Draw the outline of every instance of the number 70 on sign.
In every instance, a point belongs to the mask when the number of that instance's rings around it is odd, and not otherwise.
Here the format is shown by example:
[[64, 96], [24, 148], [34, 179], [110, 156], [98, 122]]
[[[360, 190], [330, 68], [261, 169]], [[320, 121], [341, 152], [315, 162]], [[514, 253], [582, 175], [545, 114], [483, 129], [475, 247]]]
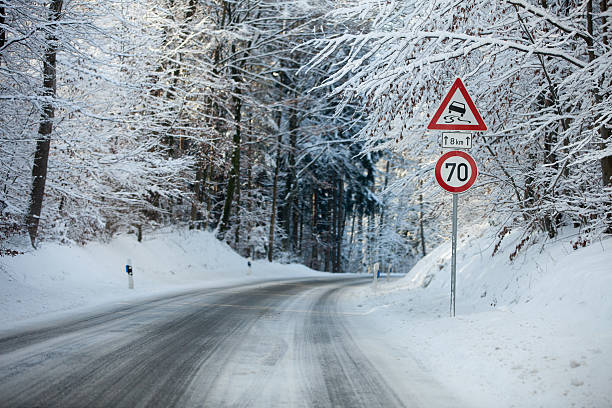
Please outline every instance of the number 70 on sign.
[[452, 151], [443, 155], [436, 164], [435, 169], [435, 176], [438, 183], [445, 190], [452, 193], [461, 193], [469, 189], [474, 183], [476, 179], [478, 171], [477, 166], [473, 158], [467, 153], [463, 151]]

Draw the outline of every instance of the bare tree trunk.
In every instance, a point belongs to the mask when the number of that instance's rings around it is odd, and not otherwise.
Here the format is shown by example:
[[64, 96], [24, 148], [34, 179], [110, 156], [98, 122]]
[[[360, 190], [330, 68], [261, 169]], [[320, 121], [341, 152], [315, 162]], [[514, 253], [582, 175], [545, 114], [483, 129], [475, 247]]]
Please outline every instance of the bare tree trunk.
[[[211, 157], [208, 166], [207, 175], [204, 179], [207, 193], [206, 194], [206, 216], [203, 227], [205, 231], [207, 229], [212, 218], [212, 198], [215, 193], [214, 187], [213, 182], [214, 184], [213, 167], [212, 159]], [[212, 148], [210, 154], [212, 157]]]
[[358, 243], [360, 248], [357, 252], [358, 254], [358, 260], [359, 266], [358, 264], [359, 273], [363, 272], [363, 268], [366, 264], [365, 252], [366, 246], [365, 248], [366, 242], [366, 232], [364, 226], [364, 209], [359, 209], [357, 220], [358, 222], [357, 227], [358, 225], [357, 231], [358, 230], [357, 236], [359, 237]]
[[305, 206], [303, 201], [300, 202], [299, 224], [299, 228], [298, 247], [298, 253], [300, 257], [302, 257], [303, 241], [304, 219], [304, 214]]
[[[292, 242], [292, 252], [295, 253], [298, 246], [298, 241], [299, 233], [298, 229], [299, 225], [299, 200], [296, 196], [293, 201], [292, 229], [291, 228], [292, 234], [291, 240]], [[297, 190], [297, 187], [293, 190]]]
[[[241, 114], [242, 110], [241, 87], [236, 87], [232, 98], [234, 103], [234, 112], [235, 130], [233, 138], [233, 143], [232, 166], [230, 172], [227, 188], [223, 212], [219, 228], [221, 234], [229, 229], [229, 222], [231, 214], [231, 209], [237, 185], [239, 181], [240, 171], [241, 130]], [[232, 67], [232, 78], [236, 83], [240, 82], [240, 77], [237, 68]], [[235, 55], [235, 46], [232, 46], [231, 51]]]
[[[421, 245], [422, 256], [425, 257], [426, 255], [425, 237], [424, 232], [424, 214], [423, 201], [423, 197], [422, 193], [420, 194], [419, 195], [419, 204], [420, 208], [419, 219], [420, 237]], [[420, 181], [419, 184], [422, 184], [422, 181]]]
[[[247, 187], [246, 185], [247, 214], [251, 214], [252, 208], [252, 172], [253, 150], [252, 137], [251, 139], [252, 130], [249, 124], [249, 135], [247, 138], [247, 147], [248, 145], [247, 153], [248, 157], [247, 164]], [[246, 220], [247, 237], [246, 244], [246, 256], [254, 259], [254, 255], [252, 252], [252, 244], [251, 235], [253, 227], [253, 222], [250, 218]]]
[[[600, 159], [602, 171], [602, 180], [604, 187], [612, 185], [612, 155], [608, 155]], [[592, 1], [590, 0], [587, 4], [587, 30], [590, 36], [587, 42], [589, 49], [589, 60], [590, 62], [595, 59], [592, 37], [593, 33], [592, 8]], [[608, 0], [601, 0], [600, 3], [601, 18], [602, 40], [603, 44], [607, 47], [609, 42], [607, 32], [608, 32], [607, 19], [606, 14], [608, 10]], [[603, 124], [599, 129], [600, 136], [604, 142], [602, 148], [605, 148], [606, 141], [610, 138], [610, 128]], [[597, 102], [600, 103], [602, 99], [601, 95], [595, 91], [595, 97]]]
[[373, 212], [367, 216], [367, 230], [366, 234], [367, 234], [366, 242], [367, 240], [366, 249], [366, 262], [369, 268], [373, 265], [375, 261], [374, 256], [374, 252], [373, 245], [377, 244], [374, 234], [375, 230], [374, 226], [375, 222], [375, 213]]
[[273, 258], [274, 238], [274, 232], [276, 216], [277, 200], [278, 178], [281, 161], [281, 147], [282, 137], [280, 134], [278, 137], [276, 163], [274, 173], [272, 193], [272, 205], [270, 221], [269, 237], [268, 248], [268, 261], [272, 262]]
[[47, 38], [47, 49], [44, 56], [43, 75], [43, 94], [45, 98], [38, 132], [38, 136], [32, 172], [33, 179], [30, 204], [26, 222], [32, 246], [35, 247], [46, 182], [48, 161], [55, 109], [53, 100], [56, 94], [56, 79], [57, 39], [54, 32], [57, 28], [55, 22], [60, 20], [63, 0], [53, 0], [49, 6], [49, 15], [48, 19], [51, 23], [51, 33]]
[[331, 252], [331, 271], [336, 273], [336, 242], [338, 231], [338, 220], [339, 216], [338, 211], [338, 191], [337, 187], [338, 183], [336, 174], [334, 174], [332, 182], [333, 187], [332, 194], [333, 198], [332, 205], [332, 222], [329, 231], [328, 247], [332, 250], [327, 252]]
[[[377, 240], [377, 256], [379, 253], [379, 248], [381, 247], [381, 243], [383, 239], [384, 230], [385, 222], [386, 199], [383, 199], [383, 203], [381, 211], [380, 219], [380, 223], [378, 227]], [[385, 191], [388, 185], [390, 168], [390, 162], [391, 161], [387, 160], [386, 165], [384, 183], [383, 188], [383, 192]], [[385, 265], [383, 260], [387, 259], [383, 256], [376, 261], [379, 262], [379, 269], [380, 271], [384, 270]]]
[[[612, 155], [609, 155], [602, 158], [600, 161], [602, 172], [603, 185], [606, 186], [612, 185]], [[600, 134], [603, 140], [606, 141], [610, 138], [610, 129], [603, 125], [600, 129]]]
[[297, 147], [297, 136], [296, 131], [298, 123], [297, 113], [294, 107], [289, 110], [289, 117], [288, 124], [289, 136], [288, 159], [287, 157], [288, 171], [285, 188], [286, 194], [286, 198], [283, 204], [284, 204], [282, 217], [283, 223], [287, 236], [284, 246], [286, 250], [291, 250], [293, 245], [292, 239], [294, 236], [292, 229], [292, 223], [297, 183], [296, 177], [295, 160], [295, 155]]
[[194, 196], [192, 200], [191, 211], [191, 222], [188, 229], [195, 229], [193, 228], [201, 229], [201, 207], [203, 200], [203, 182], [205, 174], [204, 164], [202, 160], [199, 160], [196, 164], [196, 172], [195, 181], [193, 186], [193, 190]]
[[[586, 39], [588, 50], [589, 62], [591, 62], [596, 58], [594, 49], [593, 36], [594, 31], [593, 27], [592, 0], [587, 0], [587, 31], [589, 35]], [[602, 180], [603, 188], [612, 185], [612, 155], [601, 157], [600, 161], [602, 176]], [[600, 5], [601, 13], [602, 41], [606, 47], [608, 44], [608, 35], [607, 18], [605, 14], [608, 10], [608, 0], [601, 0]], [[610, 128], [603, 123], [598, 130], [602, 140], [602, 144], [601, 148], [605, 149], [607, 142], [610, 137]], [[601, 103], [603, 98], [598, 89], [593, 89], [592, 92], [597, 103]], [[612, 232], [612, 223], [608, 217], [608, 224], [607, 233]], [[604, 82], [605, 72], [600, 80], [600, 84]]]
[[312, 194], [311, 232], [312, 246], [312, 252], [310, 266], [313, 269], [318, 270], [318, 250], [317, 227], [317, 198], [316, 191], [317, 190], [313, 189]]
[[[229, 229], [230, 223], [231, 210], [238, 181], [240, 169], [240, 148], [241, 138], [239, 125], [237, 125], [233, 139], [234, 148], [233, 150], [231, 163], [232, 165], [229, 176], [224, 204], [223, 213], [219, 228], [220, 233], [223, 233]], [[237, 111], [239, 116], [240, 109], [238, 107]]]
[[[241, 218], [238, 214], [235, 216], [236, 226], [234, 232], [235, 246], [237, 253], [241, 253], [239, 246], [241, 229], [242, 227], [242, 222]], [[240, 181], [240, 177], [238, 175], [236, 185], [236, 202], [237, 214], [241, 207], [241, 198], [242, 190]]]
[[1, 0], [0, 1], [0, 65], [1, 67], [2, 59], [2, 50], [6, 43], [6, 31], [3, 27], [5, 23], [6, 19], [6, 15], [5, 2]]
[[342, 245], [344, 230], [345, 222], [346, 220], [343, 202], [343, 191], [344, 185], [342, 176], [340, 176], [338, 180], [338, 220], [336, 240], [336, 259], [335, 272], [339, 273], [342, 272]]
[[353, 203], [352, 210], [351, 232], [350, 234], [349, 245], [349, 246], [347, 258], [348, 262], [349, 270], [350, 272], [353, 265], [352, 262], [352, 257], [354, 241], [355, 229], [355, 222], [357, 213], [357, 209], [355, 205]]

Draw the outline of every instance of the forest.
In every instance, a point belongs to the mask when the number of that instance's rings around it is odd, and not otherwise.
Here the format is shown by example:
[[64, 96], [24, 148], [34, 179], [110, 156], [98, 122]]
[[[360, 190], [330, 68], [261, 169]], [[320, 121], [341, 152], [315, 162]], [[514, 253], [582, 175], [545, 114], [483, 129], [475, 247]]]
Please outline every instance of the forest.
[[139, 242], [151, 231], [167, 226], [211, 231], [245, 257], [301, 263], [318, 270], [334, 272], [364, 272], [376, 262], [385, 270], [406, 271], [434, 245], [449, 238], [451, 197], [436, 184], [432, 169], [442, 153], [438, 132], [427, 130], [427, 124], [456, 77], [461, 77], [489, 129], [475, 136], [471, 152], [480, 170], [475, 186], [461, 197], [460, 224], [481, 223], [498, 231], [491, 253], [511, 230], [523, 231], [521, 246], [556, 238], [562, 228], [575, 228], [573, 243], [580, 247], [612, 231], [612, 78], [611, 13], [608, 0], [423, 0], [0, 0], [0, 256], [14, 255], [24, 243], [35, 247], [44, 240], [78, 245], [131, 232]]

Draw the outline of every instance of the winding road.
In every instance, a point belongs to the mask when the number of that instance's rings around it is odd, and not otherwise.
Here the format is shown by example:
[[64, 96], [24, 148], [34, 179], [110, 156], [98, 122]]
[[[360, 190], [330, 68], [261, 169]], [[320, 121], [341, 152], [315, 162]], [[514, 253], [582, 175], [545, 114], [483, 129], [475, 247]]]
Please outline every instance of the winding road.
[[337, 305], [341, 292], [353, 285], [364, 284], [368, 280], [342, 277], [262, 283], [243, 286], [203, 290], [151, 300], [116, 305], [89, 317], [60, 322], [52, 326], [18, 333], [4, 333], [0, 339], [0, 407], [342, 407], [398, 407], [419, 405], [398, 396], [397, 384], [394, 389], [372, 363], [347, 326], [346, 319], [352, 316]]

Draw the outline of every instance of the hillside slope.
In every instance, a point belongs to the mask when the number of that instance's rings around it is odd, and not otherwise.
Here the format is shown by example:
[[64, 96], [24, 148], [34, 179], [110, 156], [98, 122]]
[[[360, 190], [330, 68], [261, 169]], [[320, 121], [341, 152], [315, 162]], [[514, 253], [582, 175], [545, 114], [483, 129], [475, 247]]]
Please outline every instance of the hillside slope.
[[[163, 229], [150, 235], [139, 244], [133, 235], [118, 236], [109, 243], [90, 243], [84, 246], [67, 246], [54, 243], [43, 244], [40, 249], [13, 257], [0, 257], [0, 326], [7, 328], [23, 320], [37, 317], [45, 319], [49, 313], [75, 310], [111, 302], [217, 285], [268, 279], [322, 275], [301, 265], [283, 265], [262, 261], [252, 262], [252, 268], [247, 267], [247, 260], [236, 253], [227, 245], [217, 240], [212, 233], [192, 230]], [[132, 262], [135, 285], [133, 290], [128, 289], [128, 280], [125, 268], [128, 258]]]
[[562, 232], [567, 237], [522, 248], [512, 263], [509, 258], [523, 238], [518, 231], [506, 237], [495, 256], [491, 256], [496, 239], [494, 230], [474, 230], [459, 237], [457, 268], [457, 291], [456, 318], [449, 318], [450, 267], [451, 243], [442, 244], [420, 261], [405, 278], [395, 281], [380, 281], [377, 286], [358, 289], [352, 293], [348, 308], [354, 310], [371, 310], [363, 327], [373, 326], [400, 356], [403, 352], [448, 387], [462, 400], [475, 407], [612, 407], [612, 326], [612, 241], [610, 237], [574, 251], [571, 241], [577, 232], [570, 229]]

